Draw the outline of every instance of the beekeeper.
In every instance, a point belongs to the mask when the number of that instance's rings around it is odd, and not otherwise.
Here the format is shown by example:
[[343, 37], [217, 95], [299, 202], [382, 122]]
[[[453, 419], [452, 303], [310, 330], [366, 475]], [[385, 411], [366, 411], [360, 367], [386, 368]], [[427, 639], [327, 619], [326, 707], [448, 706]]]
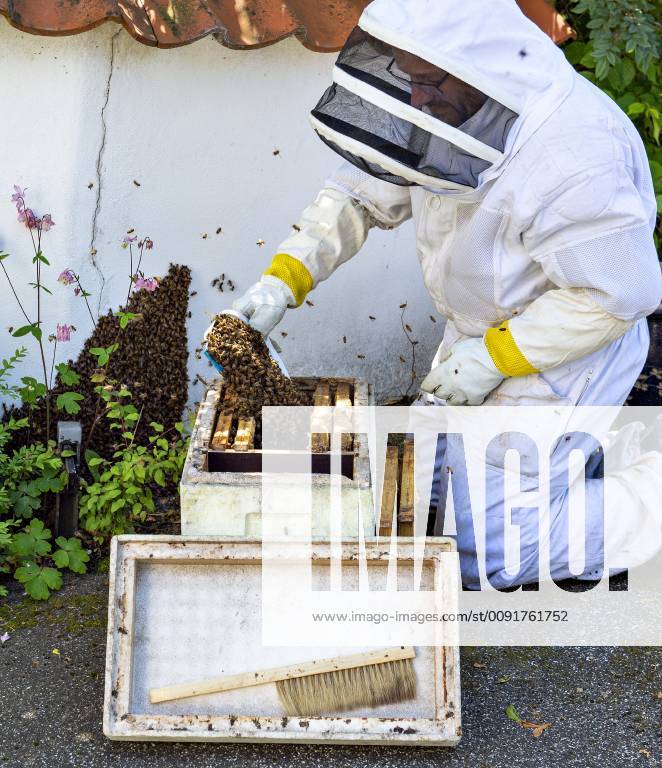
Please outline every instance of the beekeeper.
[[[345, 160], [310, 205], [261, 278], [234, 306], [267, 335], [290, 307], [298, 307], [313, 288], [359, 251], [371, 228], [392, 229], [413, 217], [424, 282], [439, 312], [447, 319], [443, 340], [422, 389], [449, 404], [622, 404], [644, 364], [650, 340], [645, 319], [662, 299], [662, 279], [653, 240], [656, 205], [645, 149], [632, 123], [606, 95], [574, 71], [552, 41], [521, 13], [514, 0], [472, 0], [374, 0], [365, 10], [337, 60], [331, 84], [311, 113], [312, 124], [319, 137]], [[638, 466], [636, 481], [661, 485], [662, 465]], [[467, 557], [463, 577], [472, 580]], [[374, 265], [376, 281], [381, 279], [379, 263]]]

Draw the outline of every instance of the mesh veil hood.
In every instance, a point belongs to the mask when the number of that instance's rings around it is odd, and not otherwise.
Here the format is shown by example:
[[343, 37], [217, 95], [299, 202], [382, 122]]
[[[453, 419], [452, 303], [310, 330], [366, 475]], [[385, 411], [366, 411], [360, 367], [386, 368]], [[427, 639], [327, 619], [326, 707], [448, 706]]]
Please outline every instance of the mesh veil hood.
[[[313, 124], [321, 138], [335, 150], [372, 173], [395, 183], [415, 184], [440, 191], [460, 193], [477, 188], [496, 176], [533, 133], [555, 111], [572, 89], [575, 73], [553, 41], [522, 13], [514, 0], [375, 0], [363, 12], [357, 30], [376, 42], [413, 55], [483, 93], [489, 101], [484, 110], [495, 113], [494, 104], [510, 117], [502, 139], [495, 144], [479, 134], [459, 135], [471, 120], [457, 127], [447, 127], [430, 115], [416, 116], [409, 97], [395, 92], [384, 75], [383, 88], [374, 76], [357, 71], [347, 51], [352, 35], [334, 70], [334, 83], [312, 113]], [[423, 163], [420, 150], [412, 162], [407, 150], [421, 148], [421, 131], [430, 131], [433, 153], [426, 144], [426, 154], [453, 156], [445, 164]], [[366, 139], [366, 127], [377, 125], [390, 121], [375, 144]], [[380, 173], [380, 161], [386, 152], [391, 157], [387, 175]], [[343, 127], [350, 122], [358, 127], [355, 133]], [[395, 173], [394, 164], [401, 171], [406, 164], [408, 173]]]

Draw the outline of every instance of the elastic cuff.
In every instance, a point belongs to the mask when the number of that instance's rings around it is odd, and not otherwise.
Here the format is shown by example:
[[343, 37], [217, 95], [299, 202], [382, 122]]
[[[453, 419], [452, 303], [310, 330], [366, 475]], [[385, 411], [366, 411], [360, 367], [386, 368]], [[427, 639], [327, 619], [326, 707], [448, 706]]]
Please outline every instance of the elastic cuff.
[[264, 275], [268, 275], [278, 278], [288, 286], [293, 293], [297, 306], [301, 305], [307, 294], [313, 288], [313, 279], [305, 265], [297, 259], [287, 254], [282, 253], [275, 255], [269, 268], [265, 270]]
[[485, 344], [492, 360], [500, 372], [506, 377], [521, 376], [540, 372], [527, 359], [518, 347], [509, 328], [509, 320], [497, 327], [487, 329], [484, 339]]

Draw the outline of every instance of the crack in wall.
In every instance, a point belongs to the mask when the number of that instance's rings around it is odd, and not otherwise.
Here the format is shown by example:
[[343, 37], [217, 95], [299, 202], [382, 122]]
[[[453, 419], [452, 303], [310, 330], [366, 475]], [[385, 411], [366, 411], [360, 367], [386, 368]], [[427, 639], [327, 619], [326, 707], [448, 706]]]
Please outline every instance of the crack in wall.
[[106, 280], [102, 270], [96, 258], [97, 250], [95, 246], [98, 233], [98, 218], [100, 213], [103, 182], [102, 171], [103, 159], [105, 152], [108, 127], [106, 120], [106, 111], [109, 104], [111, 85], [114, 72], [115, 54], [115, 42], [123, 30], [119, 29], [112, 35], [110, 43], [110, 57], [108, 74], [105, 87], [104, 98], [100, 114], [101, 120], [101, 140], [97, 155], [95, 172], [96, 176], [96, 195], [95, 208], [92, 220], [92, 227], [89, 251], [90, 261], [99, 278], [99, 289], [97, 307], [97, 314], [100, 314], [103, 293]]

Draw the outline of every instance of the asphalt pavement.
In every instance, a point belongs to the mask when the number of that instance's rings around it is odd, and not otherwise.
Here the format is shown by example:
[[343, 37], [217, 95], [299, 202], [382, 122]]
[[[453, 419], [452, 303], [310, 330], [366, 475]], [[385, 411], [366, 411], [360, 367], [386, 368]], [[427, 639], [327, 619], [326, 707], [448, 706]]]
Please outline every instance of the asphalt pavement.
[[[11, 636], [0, 646], [0, 767], [5, 768], [148, 768], [205, 768], [231, 766], [313, 768], [320, 766], [394, 768], [401, 766], [495, 768], [622, 768], [629, 766], [654, 767], [662, 762], [662, 650], [651, 648], [462, 648], [462, 693], [463, 739], [456, 748], [336, 747], [325, 746], [181, 744], [110, 742], [102, 734], [107, 574], [66, 577], [64, 588], [47, 603], [37, 604], [22, 595], [18, 585], [0, 606], [0, 635], [6, 632]], [[521, 727], [504, 715], [510, 703], [525, 720], [550, 724], [536, 739], [533, 730]]]

